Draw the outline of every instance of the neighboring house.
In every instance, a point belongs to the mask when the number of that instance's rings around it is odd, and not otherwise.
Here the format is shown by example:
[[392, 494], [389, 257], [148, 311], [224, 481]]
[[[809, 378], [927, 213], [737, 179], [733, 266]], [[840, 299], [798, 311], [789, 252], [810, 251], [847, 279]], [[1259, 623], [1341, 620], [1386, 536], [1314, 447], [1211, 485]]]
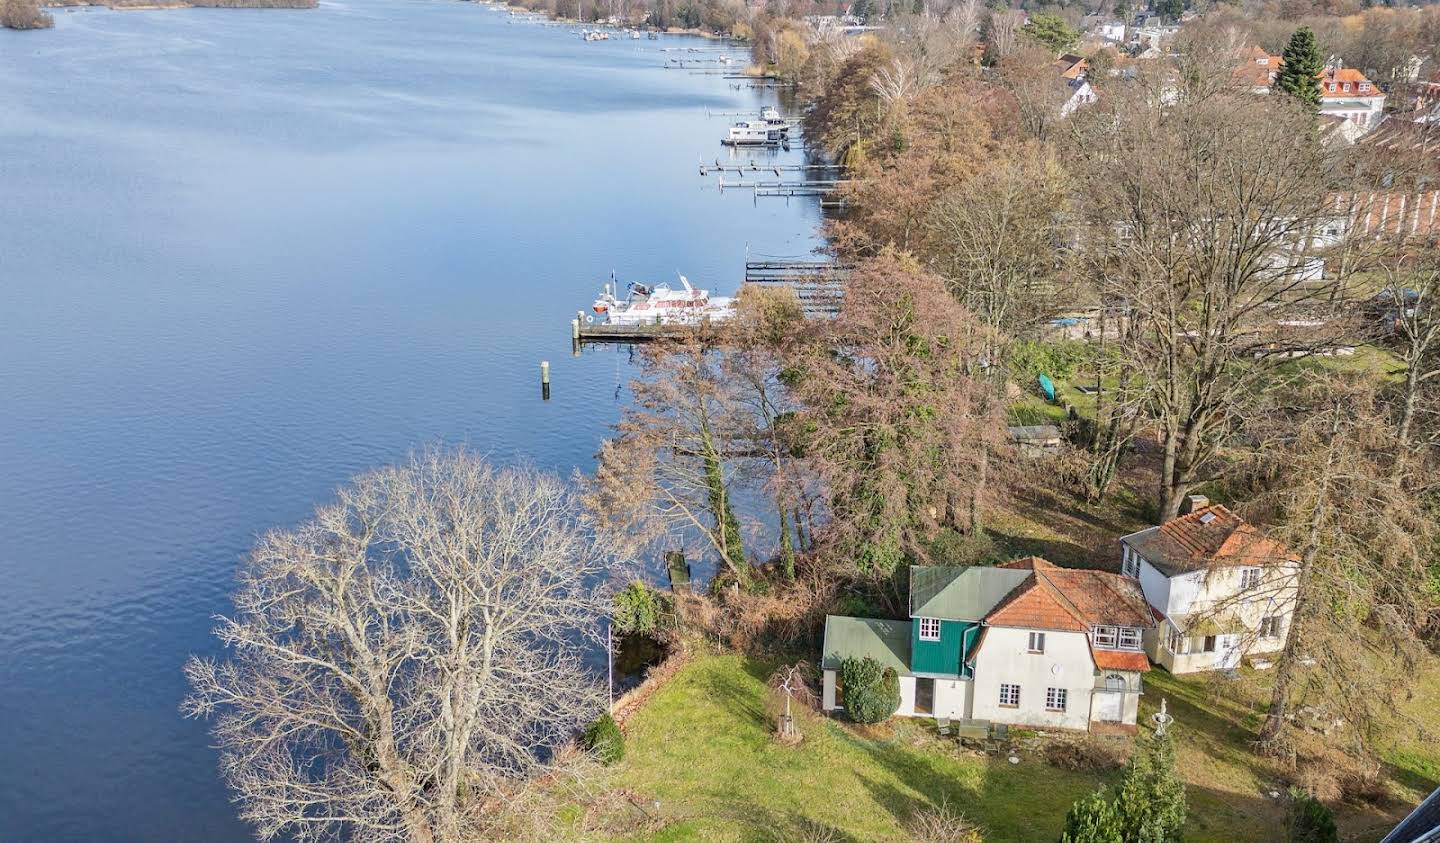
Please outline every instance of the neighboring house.
[[1424, 800], [1398, 825], [1379, 842], [1381, 843], [1440, 843], [1440, 788], [1439, 787]]
[[1101, 24], [1098, 28], [1098, 34], [1101, 39], [1111, 43], [1120, 43], [1125, 42], [1126, 26], [1123, 22], [1117, 21], [1110, 21]]
[[[1357, 69], [1343, 67], [1340, 61], [1332, 59], [1318, 77], [1321, 95], [1320, 116], [1342, 120], [1358, 128], [1361, 134], [1375, 127], [1382, 119], [1386, 95]], [[1282, 57], [1269, 54], [1257, 46], [1243, 52], [1233, 75], [1237, 83], [1249, 86], [1255, 93], [1269, 93], [1275, 78], [1283, 63]]]
[[1243, 53], [1241, 60], [1233, 75], [1237, 82], [1248, 85], [1256, 93], [1267, 93], [1282, 63], [1282, 57], [1272, 55], [1258, 47], [1251, 47]]
[[1068, 117], [1081, 107], [1094, 103], [1097, 97], [1087, 78], [1089, 66], [1088, 60], [1081, 56], [1072, 54], [1063, 54], [1052, 64], [1064, 88], [1062, 94], [1063, 101], [1059, 111], [1060, 118]]
[[1061, 568], [1035, 556], [993, 567], [911, 567], [909, 622], [827, 616], [822, 656], [824, 710], [842, 710], [845, 698], [838, 671], [844, 658], [872, 656], [900, 676], [900, 715], [987, 720], [1015, 725], [1086, 730], [1095, 722], [1132, 729], [1136, 722], [1142, 675], [1150, 666], [1141, 648], [1154, 623], [1136, 582], [1107, 572]]
[[1097, 97], [1089, 81], [1083, 78], [1066, 80], [1066, 99], [1062, 105], [1059, 113], [1062, 118], [1069, 116], [1080, 108], [1094, 103]]
[[1337, 62], [1324, 70], [1320, 76], [1321, 88], [1320, 112], [1322, 116], [1338, 117], [1367, 130], [1375, 127], [1383, 117], [1385, 94], [1361, 72], [1353, 68], [1345, 68]]
[[1205, 506], [1160, 525], [1121, 538], [1123, 574], [1138, 581], [1159, 625], [1147, 639], [1145, 648], [1151, 660], [1175, 674], [1237, 667], [1242, 658], [1282, 650], [1290, 629], [1296, 593], [1297, 559], [1282, 545], [1270, 539], [1222, 505]]

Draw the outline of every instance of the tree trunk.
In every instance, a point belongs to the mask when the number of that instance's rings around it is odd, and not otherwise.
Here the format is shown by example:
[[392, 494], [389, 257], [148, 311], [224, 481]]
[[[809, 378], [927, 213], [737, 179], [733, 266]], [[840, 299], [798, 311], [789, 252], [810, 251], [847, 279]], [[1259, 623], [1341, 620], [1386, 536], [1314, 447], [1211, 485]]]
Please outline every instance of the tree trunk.
[[1402, 413], [1397, 435], [1399, 446], [1403, 454], [1409, 447], [1411, 431], [1416, 411], [1419, 383], [1419, 368], [1418, 364], [1413, 363], [1407, 367]]
[[779, 555], [782, 568], [787, 578], [793, 580], [795, 576], [795, 549], [787, 510], [782, 499], [777, 499], [777, 509], [779, 516], [780, 544]]
[[[1334, 455], [1333, 449], [1327, 456], [1326, 469], [1318, 480], [1314, 506], [1307, 531], [1305, 547], [1296, 576], [1297, 593], [1286, 644], [1277, 663], [1275, 681], [1272, 691], [1271, 700], [1259, 738], [1260, 748], [1272, 751], [1277, 748], [1284, 729], [1286, 716], [1300, 657], [1299, 652], [1309, 595], [1309, 582], [1320, 547], [1322, 527], [1327, 506]], [[1331, 427], [1331, 442], [1338, 436], [1340, 428], [1340, 409], [1337, 405]]]
[[969, 534], [973, 537], [978, 537], [983, 529], [982, 502], [988, 478], [988, 470], [989, 456], [988, 449], [982, 445], [980, 452], [975, 481], [972, 486], [970, 500], [969, 523]]

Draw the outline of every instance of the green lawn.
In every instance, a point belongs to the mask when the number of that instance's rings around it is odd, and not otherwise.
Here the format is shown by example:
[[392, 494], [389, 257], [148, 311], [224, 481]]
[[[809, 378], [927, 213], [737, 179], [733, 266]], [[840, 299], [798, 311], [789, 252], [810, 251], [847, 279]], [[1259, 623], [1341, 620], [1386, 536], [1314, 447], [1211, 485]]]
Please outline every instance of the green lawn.
[[[815, 715], [804, 724], [805, 740], [799, 747], [782, 747], [771, 738], [764, 715], [764, 678], [774, 664], [737, 655], [699, 656], [628, 722], [627, 757], [615, 771], [612, 786], [639, 801], [653, 818], [646, 832], [619, 833], [613, 840], [803, 841], [806, 828], [825, 827], [840, 832], [839, 841], [904, 840], [904, 824], [913, 812], [947, 802], [984, 827], [988, 842], [1056, 840], [1066, 811], [1074, 799], [1117, 774], [1073, 773], [1048, 766], [1030, 745], [1021, 749], [1019, 764], [969, 753], [937, 738], [929, 722], [899, 719], [871, 734]], [[1141, 716], [1147, 719], [1164, 696], [1176, 717], [1179, 768], [1187, 782], [1190, 807], [1189, 843], [1281, 840], [1282, 811], [1267, 794], [1278, 785], [1275, 769], [1249, 752], [1248, 743], [1259, 720], [1255, 690], [1218, 686], [1203, 678], [1176, 678], [1156, 669], [1149, 674]], [[1342, 824], [1361, 840], [1374, 840], [1391, 816], [1403, 814], [1403, 804], [1387, 812], [1342, 811]], [[1396, 762], [1408, 761], [1418, 786], [1429, 780], [1419, 773], [1440, 761], [1435, 749], [1410, 746], [1396, 750]], [[625, 824], [605, 824], [617, 833]]]

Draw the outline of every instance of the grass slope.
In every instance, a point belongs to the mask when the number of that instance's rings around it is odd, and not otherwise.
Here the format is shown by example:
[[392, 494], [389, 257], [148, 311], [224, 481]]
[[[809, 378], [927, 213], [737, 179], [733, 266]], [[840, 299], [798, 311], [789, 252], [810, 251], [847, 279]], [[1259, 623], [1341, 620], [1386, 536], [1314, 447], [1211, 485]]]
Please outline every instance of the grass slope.
[[[947, 802], [984, 826], [987, 842], [1056, 840], [1068, 808], [1075, 799], [1117, 775], [1065, 771], [1050, 766], [1027, 750], [1019, 764], [970, 753], [938, 739], [929, 723], [900, 719], [877, 731], [867, 733], [840, 722], [814, 717], [804, 724], [805, 742], [794, 749], [773, 742], [764, 718], [764, 679], [774, 664], [736, 655], [698, 657], [630, 720], [627, 759], [617, 771], [615, 786], [635, 795], [659, 815], [664, 828], [659, 834], [619, 838], [625, 840], [803, 841], [807, 829], [822, 827], [838, 831], [840, 840], [904, 840], [904, 825], [914, 812]], [[1265, 793], [1275, 785], [1274, 772], [1247, 751], [1254, 715], [1251, 703], [1221, 698], [1203, 680], [1176, 678], [1154, 670], [1141, 715], [1147, 717], [1165, 696], [1178, 720], [1179, 767], [1187, 783], [1192, 811], [1186, 839], [1194, 843], [1279, 840], [1283, 812]]]

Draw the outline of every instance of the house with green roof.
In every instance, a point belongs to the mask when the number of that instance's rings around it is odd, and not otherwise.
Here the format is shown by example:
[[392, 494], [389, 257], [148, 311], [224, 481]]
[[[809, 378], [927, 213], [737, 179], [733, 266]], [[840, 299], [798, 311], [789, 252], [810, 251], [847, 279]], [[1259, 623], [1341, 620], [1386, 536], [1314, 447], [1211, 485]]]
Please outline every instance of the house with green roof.
[[1034, 557], [992, 567], [911, 567], [908, 621], [827, 616], [821, 659], [824, 710], [838, 712], [845, 708], [840, 666], [846, 658], [869, 656], [898, 675], [901, 693], [900, 715], [960, 719], [982, 719], [1018, 725], [1086, 730], [1095, 722], [1134, 728], [1143, 675], [1149, 666], [1141, 644], [1154, 620], [1135, 580], [1100, 571], [1063, 569]]

